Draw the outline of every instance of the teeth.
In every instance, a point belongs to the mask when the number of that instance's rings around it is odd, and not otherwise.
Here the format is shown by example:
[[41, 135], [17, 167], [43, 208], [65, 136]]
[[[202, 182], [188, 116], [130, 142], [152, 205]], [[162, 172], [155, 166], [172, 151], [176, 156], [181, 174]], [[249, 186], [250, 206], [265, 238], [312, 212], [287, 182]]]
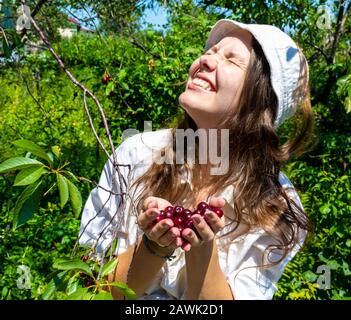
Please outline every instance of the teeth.
[[208, 91], [212, 91], [211, 85], [206, 81], [202, 79], [198, 78], [195, 78], [193, 81], [194, 84], [201, 87], [206, 90]]

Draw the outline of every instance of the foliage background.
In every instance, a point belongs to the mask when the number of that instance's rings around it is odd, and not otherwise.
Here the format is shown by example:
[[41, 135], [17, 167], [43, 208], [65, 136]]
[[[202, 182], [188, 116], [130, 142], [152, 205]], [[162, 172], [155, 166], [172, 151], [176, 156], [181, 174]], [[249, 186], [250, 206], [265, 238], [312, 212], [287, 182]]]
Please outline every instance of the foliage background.
[[[283, 169], [298, 190], [305, 209], [316, 225], [312, 239], [287, 267], [278, 285], [279, 289], [273, 299], [351, 299], [351, 209], [350, 170], [351, 150], [350, 123], [351, 99], [350, 1], [212, 1], [89, 1], [27, 1], [36, 19], [48, 35], [50, 40], [62, 59], [76, 77], [96, 94], [104, 107], [115, 145], [119, 145], [123, 129], [134, 128], [143, 131], [143, 121], [152, 121], [154, 130], [172, 125], [182, 112], [176, 99], [184, 87], [188, 69], [193, 59], [201, 54], [210, 28], [218, 18], [229, 17], [241, 21], [273, 24], [289, 32], [303, 49], [310, 66], [311, 99], [316, 119], [315, 147], [307, 154], [286, 164]], [[0, 13], [2, 46], [0, 50], [0, 162], [14, 156], [24, 156], [24, 152], [13, 145], [13, 141], [21, 139], [30, 140], [47, 149], [54, 145], [60, 146], [70, 172], [97, 182], [106, 159], [95, 140], [83, 109], [82, 94], [67, 78], [51, 55], [38, 40], [38, 36], [32, 28], [26, 32], [27, 40], [22, 42], [19, 34], [14, 32], [14, 21], [7, 17], [6, 8], [13, 11], [20, 5], [18, 1], [5, 1]], [[60, 207], [58, 193], [52, 190], [44, 196], [37, 211], [31, 220], [16, 229], [12, 228], [14, 205], [23, 187], [13, 187], [15, 173], [0, 174], [0, 299], [41, 299], [53, 271], [53, 260], [70, 255], [79, 231], [79, 218], [75, 217], [70, 206]], [[82, 22], [95, 32], [81, 32], [69, 39], [59, 36], [58, 27], [73, 27], [66, 21], [67, 10], [81, 13], [83, 9], [100, 20], [85, 18]], [[167, 25], [159, 30], [139, 23], [146, 10], [161, 5], [168, 14]], [[19, 290], [16, 285], [18, 265], [28, 265], [33, 276], [31, 290]], [[318, 269], [322, 264], [331, 269], [331, 287], [327, 289], [318, 288]], [[107, 141], [97, 110], [93, 109], [92, 116], [105, 145]], [[78, 186], [84, 202], [92, 188], [90, 183], [80, 182]], [[107, 70], [112, 79], [107, 86], [101, 83], [101, 78]], [[289, 127], [288, 122], [280, 130], [282, 140]], [[324, 12], [330, 17], [330, 28], [327, 22]]]

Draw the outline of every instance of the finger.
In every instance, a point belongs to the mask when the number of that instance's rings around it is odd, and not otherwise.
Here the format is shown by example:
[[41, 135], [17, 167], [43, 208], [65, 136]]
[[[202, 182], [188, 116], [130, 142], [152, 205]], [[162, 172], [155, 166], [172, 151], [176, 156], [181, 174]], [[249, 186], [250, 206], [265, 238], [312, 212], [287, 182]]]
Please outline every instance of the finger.
[[210, 227], [204, 219], [204, 218], [197, 214], [196, 214], [192, 216], [192, 220], [195, 227], [200, 236], [203, 241], [209, 241], [213, 240], [214, 236], [214, 234]]
[[162, 220], [152, 227], [147, 233], [147, 235], [149, 239], [158, 243], [160, 243], [160, 240], [159, 240], [168, 230], [174, 226], [174, 224], [172, 220], [170, 219], [165, 219], [163, 220]]
[[183, 250], [187, 252], [190, 251], [191, 247], [192, 247], [191, 243], [186, 240], [184, 240], [182, 246], [181, 246]]
[[151, 226], [156, 217], [160, 214], [160, 210], [157, 208], [151, 208], [141, 213], [138, 217], [138, 224], [143, 231], [148, 230]]
[[147, 210], [150, 206], [153, 207], [158, 207], [158, 203], [157, 199], [159, 198], [155, 197], [149, 196], [151, 197], [148, 197], [144, 200], [143, 205], [144, 206], [142, 206], [144, 210]]
[[215, 207], [223, 208], [225, 206], [226, 202], [226, 200], [222, 197], [214, 197], [214, 196], [209, 199], [209, 205]]
[[200, 239], [192, 229], [188, 228], [187, 228], [182, 232], [182, 236], [186, 241], [182, 247], [185, 251], [189, 251], [192, 245], [193, 246], [197, 246], [201, 245], [202, 241], [202, 239]]
[[176, 237], [170, 245], [168, 246], [169, 248], [174, 250], [178, 248], [178, 247], [182, 247], [182, 246], [184, 242], [185, 241], [180, 238], [182, 237]]
[[221, 230], [224, 226], [224, 223], [223, 219], [218, 217], [214, 212], [210, 211], [206, 211], [204, 216], [205, 220], [215, 234]]
[[158, 243], [164, 246], [170, 246], [177, 237], [181, 237], [180, 236], [179, 228], [173, 227], [172, 227], [164, 234], [160, 237]]

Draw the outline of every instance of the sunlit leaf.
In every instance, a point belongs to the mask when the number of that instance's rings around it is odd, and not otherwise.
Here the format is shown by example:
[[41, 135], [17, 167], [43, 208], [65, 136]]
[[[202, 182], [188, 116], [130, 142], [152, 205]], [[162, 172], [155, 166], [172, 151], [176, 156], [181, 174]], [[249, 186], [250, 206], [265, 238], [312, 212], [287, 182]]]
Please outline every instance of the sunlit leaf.
[[72, 206], [75, 216], [76, 217], [78, 218], [81, 211], [82, 205], [82, 199], [81, 194], [78, 189], [70, 180], [66, 179], [69, 191], [69, 195]]
[[22, 169], [33, 166], [44, 166], [44, 164], [34, 159], [23, 157], [16, 157], [8, 159], [0, 164], [0, 173], [5, 173], [11, 171]]
[[20, 195], [17, 200], [14, 210], [14, 229], [18, 226], [23, 224], [29, 220], [38, 209], [39, 203], [40, 202], [42, 187], [41, 189], [42, 180], [33, 184], [27, 186]]
[[51, 164], [52, 164], [52, 160], [50, 158], [47, 154], [45, 150], [33, 142], [28, 140], [18, 140], [13, 142], [14, 145], [23, 149], [47, 161]]
[[33, 167], [25, 168], [18, 173], [15, 179], [14, 186], [22, 186], [31, 184], [38, 180], [44, 173], [49, 172], [43, 167], [39, 167], [35, 166]]
[[61, 208], [63, 208], [67, 202], [69, 197], [69, 192], [67, 180], [65, 177], [58, 173], [57, 174], [57, 183], [59, 191], [60, 197], [60, 204]]
[[105, 277], [106, 276], [115, 270], [116, 267], [118, 263], [118, 259], [116, 258], [114, 258], [108, 262], [103, 266], [101, 274], [101, 277]]
[[99, 293], [95, 295], [94, 294], [93, 300], [113, 300], [112, 294], [109, 292], [101, 292]]
[[57, 259], [59, 260], [55, 260], [53, 267], [56, 269], [63, 270], [77, 270], [82, 272], [92, 277], [93, 277], [92, 271], [90, 269], [89, 265], [79, 259]]

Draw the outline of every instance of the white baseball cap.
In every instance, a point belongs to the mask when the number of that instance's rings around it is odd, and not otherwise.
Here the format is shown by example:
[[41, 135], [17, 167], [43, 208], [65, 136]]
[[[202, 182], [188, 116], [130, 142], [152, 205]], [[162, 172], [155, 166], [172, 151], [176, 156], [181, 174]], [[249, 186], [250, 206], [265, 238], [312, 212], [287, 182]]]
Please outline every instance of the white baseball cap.
[[278, 99], [278, 105], [277, 116], [274, 123], [275, 128], [279, 127], [283, 122], [294, 114], [298, 108], [299, 104], [304, 97], [300, 94], [298, 90], [301, 86], [301, 81], [308, 81], [309, 74], [307, 61], [299, 48], [289, 36], [278, 28], [272, 25], [256, 24], [246, 24], [228, 19], [221, 19], [213, 26], [206, 43], [206, 51], [226, 36], [231, 36], [232, 31], [239, 28], [249, 31], [261, 46], [270, 67], [271, 75], [271, 84]]

